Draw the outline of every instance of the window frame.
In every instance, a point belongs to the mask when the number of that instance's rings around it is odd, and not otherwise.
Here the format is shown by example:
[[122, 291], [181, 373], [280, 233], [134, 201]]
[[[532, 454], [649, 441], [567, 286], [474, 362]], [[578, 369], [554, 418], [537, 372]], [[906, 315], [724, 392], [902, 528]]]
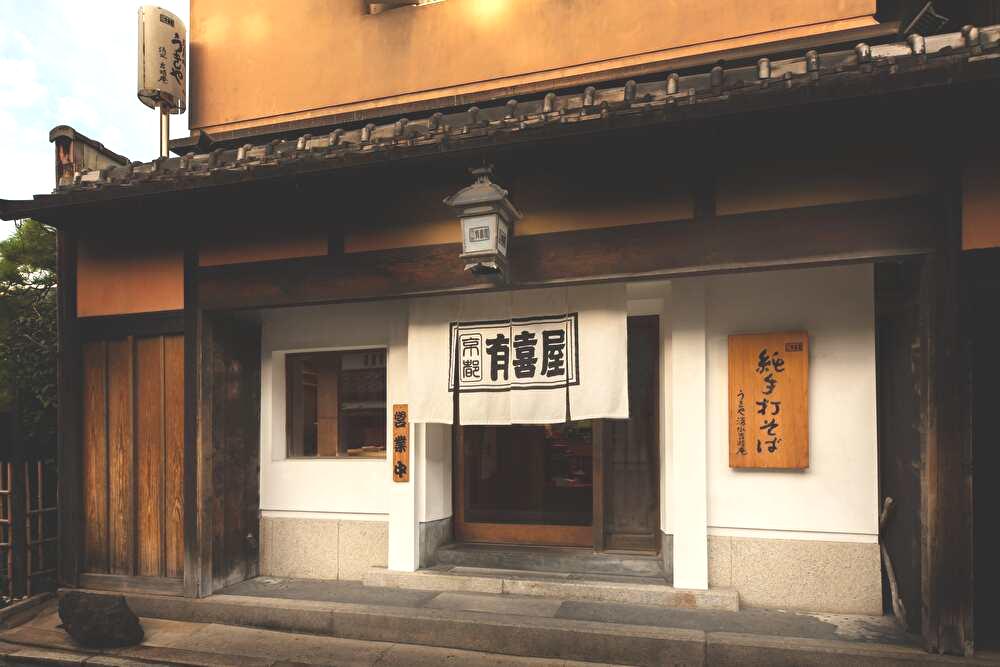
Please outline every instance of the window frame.
[[[284, 443], [282, 460], [291, 461], [355, 461], [384, 462], [390, 459], [388, 444], [390, 440], [389, 431], [389, 385], [390, 381], [389, 360], [389, 346], [384, 343], [379, 344], [323, 348], [312, 348], [281, 351], [280, 355], [282, 367], [279, 372], [283, 373], [283, 386], [281, 390], [284, 402]], [[386, 446], [382, 456], [350, 456], [345, 453], [341, 453], [338, 446], [338, 455], [312, 455], [296, 454], [291, 451], [294, 442], [292, 413], [293, 407], [290, 361], [296, 357], [303, 357], [311, 355], [362, 353], [360, 352], [381, 352], [384, 356], [384, 381], [385, 403], [383, 409], [383, 432]], [[338, 409], [338, 441], [341, 430], [340, 414]], [[340, 381], [338, 377], [338, 395]]]

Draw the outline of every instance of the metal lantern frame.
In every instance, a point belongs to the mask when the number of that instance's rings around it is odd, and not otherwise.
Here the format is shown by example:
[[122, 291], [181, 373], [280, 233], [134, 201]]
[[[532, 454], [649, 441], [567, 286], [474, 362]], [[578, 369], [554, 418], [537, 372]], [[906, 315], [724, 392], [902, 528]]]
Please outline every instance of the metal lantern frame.
[[498, 280], [509, 281], [509, 253], [515, 223], [523, 217], [509, 199], [509, 192], [492, 181], [492, 167], [485, 166], [469, 170], [477, 178], [473, 184], [444, 199], [444, 203], [455, 211], [461, 225], [463, 251], [459, 257], [466, 261], [465, 269], [475, 274]]

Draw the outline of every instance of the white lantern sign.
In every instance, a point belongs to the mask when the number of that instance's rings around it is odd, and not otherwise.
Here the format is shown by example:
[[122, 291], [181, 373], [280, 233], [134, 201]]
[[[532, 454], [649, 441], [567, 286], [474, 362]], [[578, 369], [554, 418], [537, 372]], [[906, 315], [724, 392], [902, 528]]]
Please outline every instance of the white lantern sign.
[[509, 280], [508, 269], [508, 257], [509, 245], [514, 223], [522, 216], [509, 200], [507, 191], [492, 182], [490, 166], [470, 170], [477, 179], [474, 183], [444, 200], [445, 204], [452, 208], [460, 218], [462, 234], [462, 259], [466, 261], [466, 269], [476, 274], [502, 280]]
[[182, 114], [186, 108], [186, 52], [187, 38], [185, 26], [175, 14], [156, 6], [146, 5], [139, 8], [138, 38], [138, 98], [150, 108], [160, 108], [164, 113]]
[[487, 254], [498, 253], [506, 257], [509, 234], [509, 224], [496, 213], [486, 215], [474, 216], [462, 219], [463, 237], [463, 256], [472, 256]]

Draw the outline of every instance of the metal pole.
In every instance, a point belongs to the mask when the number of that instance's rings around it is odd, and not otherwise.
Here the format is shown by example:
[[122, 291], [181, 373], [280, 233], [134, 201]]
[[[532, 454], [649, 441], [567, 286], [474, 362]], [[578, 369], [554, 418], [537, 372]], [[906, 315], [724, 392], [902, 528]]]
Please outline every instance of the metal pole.
[[159, 105], [160, 117], [160, 156], [164, 158], [169, 157], [169, 115], [167, 107], [163, 105]]

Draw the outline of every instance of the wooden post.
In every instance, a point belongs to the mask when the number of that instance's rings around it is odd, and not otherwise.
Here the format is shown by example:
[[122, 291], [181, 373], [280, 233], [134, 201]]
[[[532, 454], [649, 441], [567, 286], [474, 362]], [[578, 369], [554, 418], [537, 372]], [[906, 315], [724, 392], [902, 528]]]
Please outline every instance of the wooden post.
[[922, 620], [921, 571], [922, 518], [921, 514], [923, 431], [919, 418], [923, 401], [926, 347], [927, 343], [926, 327], [922, 325], [919, 293], [924, 257], [919, 257], [902, 262], [886, 262], [875, 265], [878, 439], [880, 507], [891, 497], [894, 511], [886, 526], [880, 528], [880, 543], [892, 559], [899, 598], [906, 608], [906, 630], [920, 633]]
[[609, 421], [602, 419], [593, 421], [593, 433], [592, 437], [593, 453], [592, 464], [593, 468], [592, 475], [593, 486], [592, 511], [593, 547], [595, 552], [603, 552], [606, 546], [605, 533], [605, 459], [606, 453], [605, 448], [608, 441]]
[[23, 435], [20, 422], [23, 412], [23, 401], [21, 391], [15, 388], [14, 406], [9, 430], [10, 438], [9, 456], [6, 462], [9, 476], [7, 482], [10, 493], [8, 497], [9, 527], [9, 542], [12, 555], [8, 575], [11, 579], [10, 588], [13, 597], [25, 596], [29, 583], [27, 579], [26, 560], [30, 539], [26, 529], [26, 512], [29, 502], [22, 477], [25, 472], [26, 455]]
[[[212, 594], [210, 495], [211, 481], [211, 373], [205, 373], [203, 367], [209, 337], [198, 297], [198, 261], [197, 238], [192, 236], [188, 241], [184, 253], [184, 555], [184, 594], [188, 597], [202, 597]], [[209, 382], [207, 394], [204, 382]]]
[[58, 321], [58, 349], [57, 366], [58, 398], [57, 425], [57, 457], [60, 476], [58, 493], [59, 557], [58, 580], [60, 585], [78, 587], [81, 567], [83, 516], [81, 441], [80, 443], [81, 407], [80, 379], [81, 369], [81, 348], [76, 304], [77, 240], [75, 232], [61, 227], [57, 237]]
[[973, 590], [971, 517], [972, 507], [971, 451], [967, 418], [968, 414], [969, 378], [963, 342], [961, 270], [961, 192], [956, 183], [942, 196], [941, 237], [938, 251], [926, 259], [921, 277], [922, 316], [927, 338], [926, 371], [918, 389], [922, 395], [920, 419], [923, 437], [922, 496], [921, 592], [923, 601], [922, 633], [928, 652], [964, 655], [972, 654], [972, 610]]

